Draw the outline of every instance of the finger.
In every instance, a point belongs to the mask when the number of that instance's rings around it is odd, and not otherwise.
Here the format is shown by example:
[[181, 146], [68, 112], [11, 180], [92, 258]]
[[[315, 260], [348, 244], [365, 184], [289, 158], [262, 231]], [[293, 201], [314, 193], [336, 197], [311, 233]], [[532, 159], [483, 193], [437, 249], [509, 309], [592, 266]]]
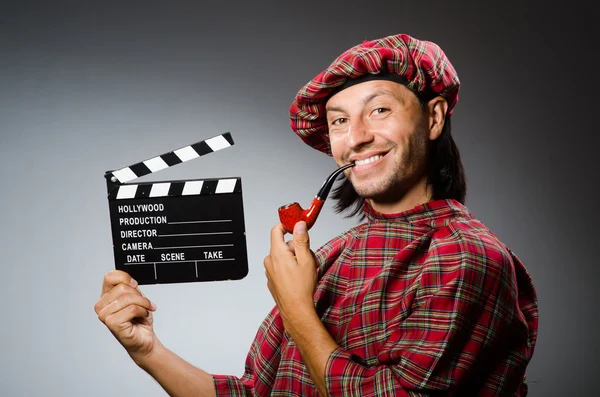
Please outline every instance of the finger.
[[95, 308], [96, 313], [99, 313], [101, 310], [112, 302], [116, 300], [121, 296], [132, 294], [136, 294], [142, 296], [138, 289], [133, 287], [129, 284], [121, 283], [113, 287], [102, 296], [96, 303]]
[[98, 314], [99, 319], [103, 322], [105, 321], [107, 317], [117, 312], [122, 310], [128, 306], [133, 305], [137, 305], [142, 307], [149, 311], [156, 311], [156, 306], [147, 299], [137, 294], [131, 293], [129, 294], [121, 295], [116, 299], [111, 302], [102, 309]]
[[127, 273], [123, 271], [118, 270], [114, 270], [105, 274], [103, 282], [101, 296], [108, 292], [115, 286], [121, 283], [130, 285], [134, 287], [138, 287], [138, 283]]
[[265, 270], [265, 274], [267, 277], [268, 280], [269, 278], [272, 267], [271, 257], [270, 256], [266, 256], [263, 262]]
[[145, 318], [150, 316], [150, 312], [145, 308], [141, 306], [135, 305], [129, 305], [121, 310], [114, 313], [110, 315], [106, 318], [104, 322], [109, 329], [114, 332], [118, 332], [126, 327], [132, 326], [131, 325], [132, 320], [139, 318]]
[[294, 256], [295, 254], [295, 245], [293, 240], [290, 240], [286, 242], [286, 243], [290, 251]]
[[293, 235], [294, 251], [297, 258], [299, 262], [312, 261], [313, 259], [312, 252], [310, 249], [310, 241], [307, 229], [307, 224], [303, 221], [299, 221], [295, 226], [293, 231]]
[[279, 223], [271, 229], [271, 251], [272, 253], [274, 249], [279, 251], [280, 250], [282, 245], [285, 245], [284, 237], [286, 232], [282, 224], [280, 223]]

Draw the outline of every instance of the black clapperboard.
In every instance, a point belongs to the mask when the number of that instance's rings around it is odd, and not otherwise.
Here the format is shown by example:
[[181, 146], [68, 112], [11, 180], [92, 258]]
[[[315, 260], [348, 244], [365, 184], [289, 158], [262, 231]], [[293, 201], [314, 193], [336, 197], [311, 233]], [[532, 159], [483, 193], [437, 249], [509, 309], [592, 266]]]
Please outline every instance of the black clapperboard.
[[248, 264], [242, 193], [242, 182], [240, 177], [153, 182], [147, 183], [127, 183], [135, 179], [228, 147], [234, 144], [230, 133], [225, 133], [118, 170], [106, 172], [109, 208], [116, 269], [125, 271], [141, 284], [178, 283], [208, 281], [237, 280], [244, 278], [248, 272]]

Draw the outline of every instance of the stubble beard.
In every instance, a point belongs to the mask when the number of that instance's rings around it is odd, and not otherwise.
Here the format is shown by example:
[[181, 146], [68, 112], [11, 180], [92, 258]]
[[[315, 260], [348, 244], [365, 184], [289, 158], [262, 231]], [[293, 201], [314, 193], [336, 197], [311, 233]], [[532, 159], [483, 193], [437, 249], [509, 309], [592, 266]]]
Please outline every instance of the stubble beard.
[[[427, 169], [426, 164], [428, 139], [424, 133], [416, 133], [409, 141], [407, 146], [402, 153], [393, 159], [392, 170], [377, 181], [357, 184], [350, 177], [350, 180], [357, 194], [363, 198], [383, 203], [391, 203], [399, 201], [410, 190], [421, 180]], [[390, 146], [389, 155], [398, 148], [395, 144]]]

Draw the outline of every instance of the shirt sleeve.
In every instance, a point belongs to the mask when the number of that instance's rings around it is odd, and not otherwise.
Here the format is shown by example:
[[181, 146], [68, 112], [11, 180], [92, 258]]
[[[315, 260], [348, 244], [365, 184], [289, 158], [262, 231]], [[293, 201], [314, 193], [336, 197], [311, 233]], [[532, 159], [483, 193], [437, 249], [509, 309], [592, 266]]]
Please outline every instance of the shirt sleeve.
[[491, 395], [516, 386], [503, 384], [507, 379], [520, 379], [525, 366], [516, 361], [510, 362], [503, 368], [500, 376], [482, 376], [498, 370], [498, 358], [490, 358], [499, 351], [506, 351], [505, 342], [516, 334], [526, 339], [528, 330], [513, 324], [517, 297], [511, 257], [505, 250], [461, 237], [459, 231], [446, 238], [432, 242], [415, 286], [409, 311], [393, 330], [378, 355], [378, 365], [368, 367], [361, 358], [342, 348], [337, 348], [329, 357], [325, 372], [326, 387], [331, 396], [404, 396], [455, 395], [460, 388], [460, 395], [472, 395], [464, 392], [471, 386], [475, 391], [484, 388], [482, 382], [492, 382], [485, 385]]
[[253, 381], [245, 382], [243, 377], [242, 379], [229, 375], [213, 375], [213, 378], [216, 391], [216, 396], [219, 397], [225, 396], [238, 397], [246, 396], [248, 397], [253, 396]]
[[[272, 385], [276, 377], [276, 373], [281, 352], [279, 348], [283, 334], [283, 323], [277, 307], [274, 307], [262, 324], [257, 333], [246, 359], [244, 375], [240, 378], [229, 375], [213, 375], [217, 397], [226, 397], [253, 396], [262, 395], [266, 396], [271, 394]], [[346, 239], [351, 233], [351, 229], [323, 245], [315, 254], [319, 263], [319, 277], [321, 277], [333, 263], [342, 249]]]

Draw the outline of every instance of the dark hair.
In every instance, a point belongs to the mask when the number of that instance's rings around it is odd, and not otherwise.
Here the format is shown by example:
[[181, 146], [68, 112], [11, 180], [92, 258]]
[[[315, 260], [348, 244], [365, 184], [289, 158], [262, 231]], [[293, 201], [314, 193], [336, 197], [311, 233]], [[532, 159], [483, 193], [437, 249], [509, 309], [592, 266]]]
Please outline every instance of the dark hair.
[[[466, 194], [466, 179], [458, 148], [451, 135], [451, 117], [447, 116], [440, 136], [435, 140], [431, 142], [428, 166], [428, 184], [432, 186], [432, 196], [433, 200], [444, 199], [455, 199], [464, 205]], [[339, 213], [347, 211], [346, 217], [352, 217], [362, 213], [364, 201], [355, 190], [349, 180], [342, 175], [338, 184], [332, 191], [332, 199], [336, 200], [335, 211]], [[426, 103], [425, 99], [420, 98], [422, 105]]]

